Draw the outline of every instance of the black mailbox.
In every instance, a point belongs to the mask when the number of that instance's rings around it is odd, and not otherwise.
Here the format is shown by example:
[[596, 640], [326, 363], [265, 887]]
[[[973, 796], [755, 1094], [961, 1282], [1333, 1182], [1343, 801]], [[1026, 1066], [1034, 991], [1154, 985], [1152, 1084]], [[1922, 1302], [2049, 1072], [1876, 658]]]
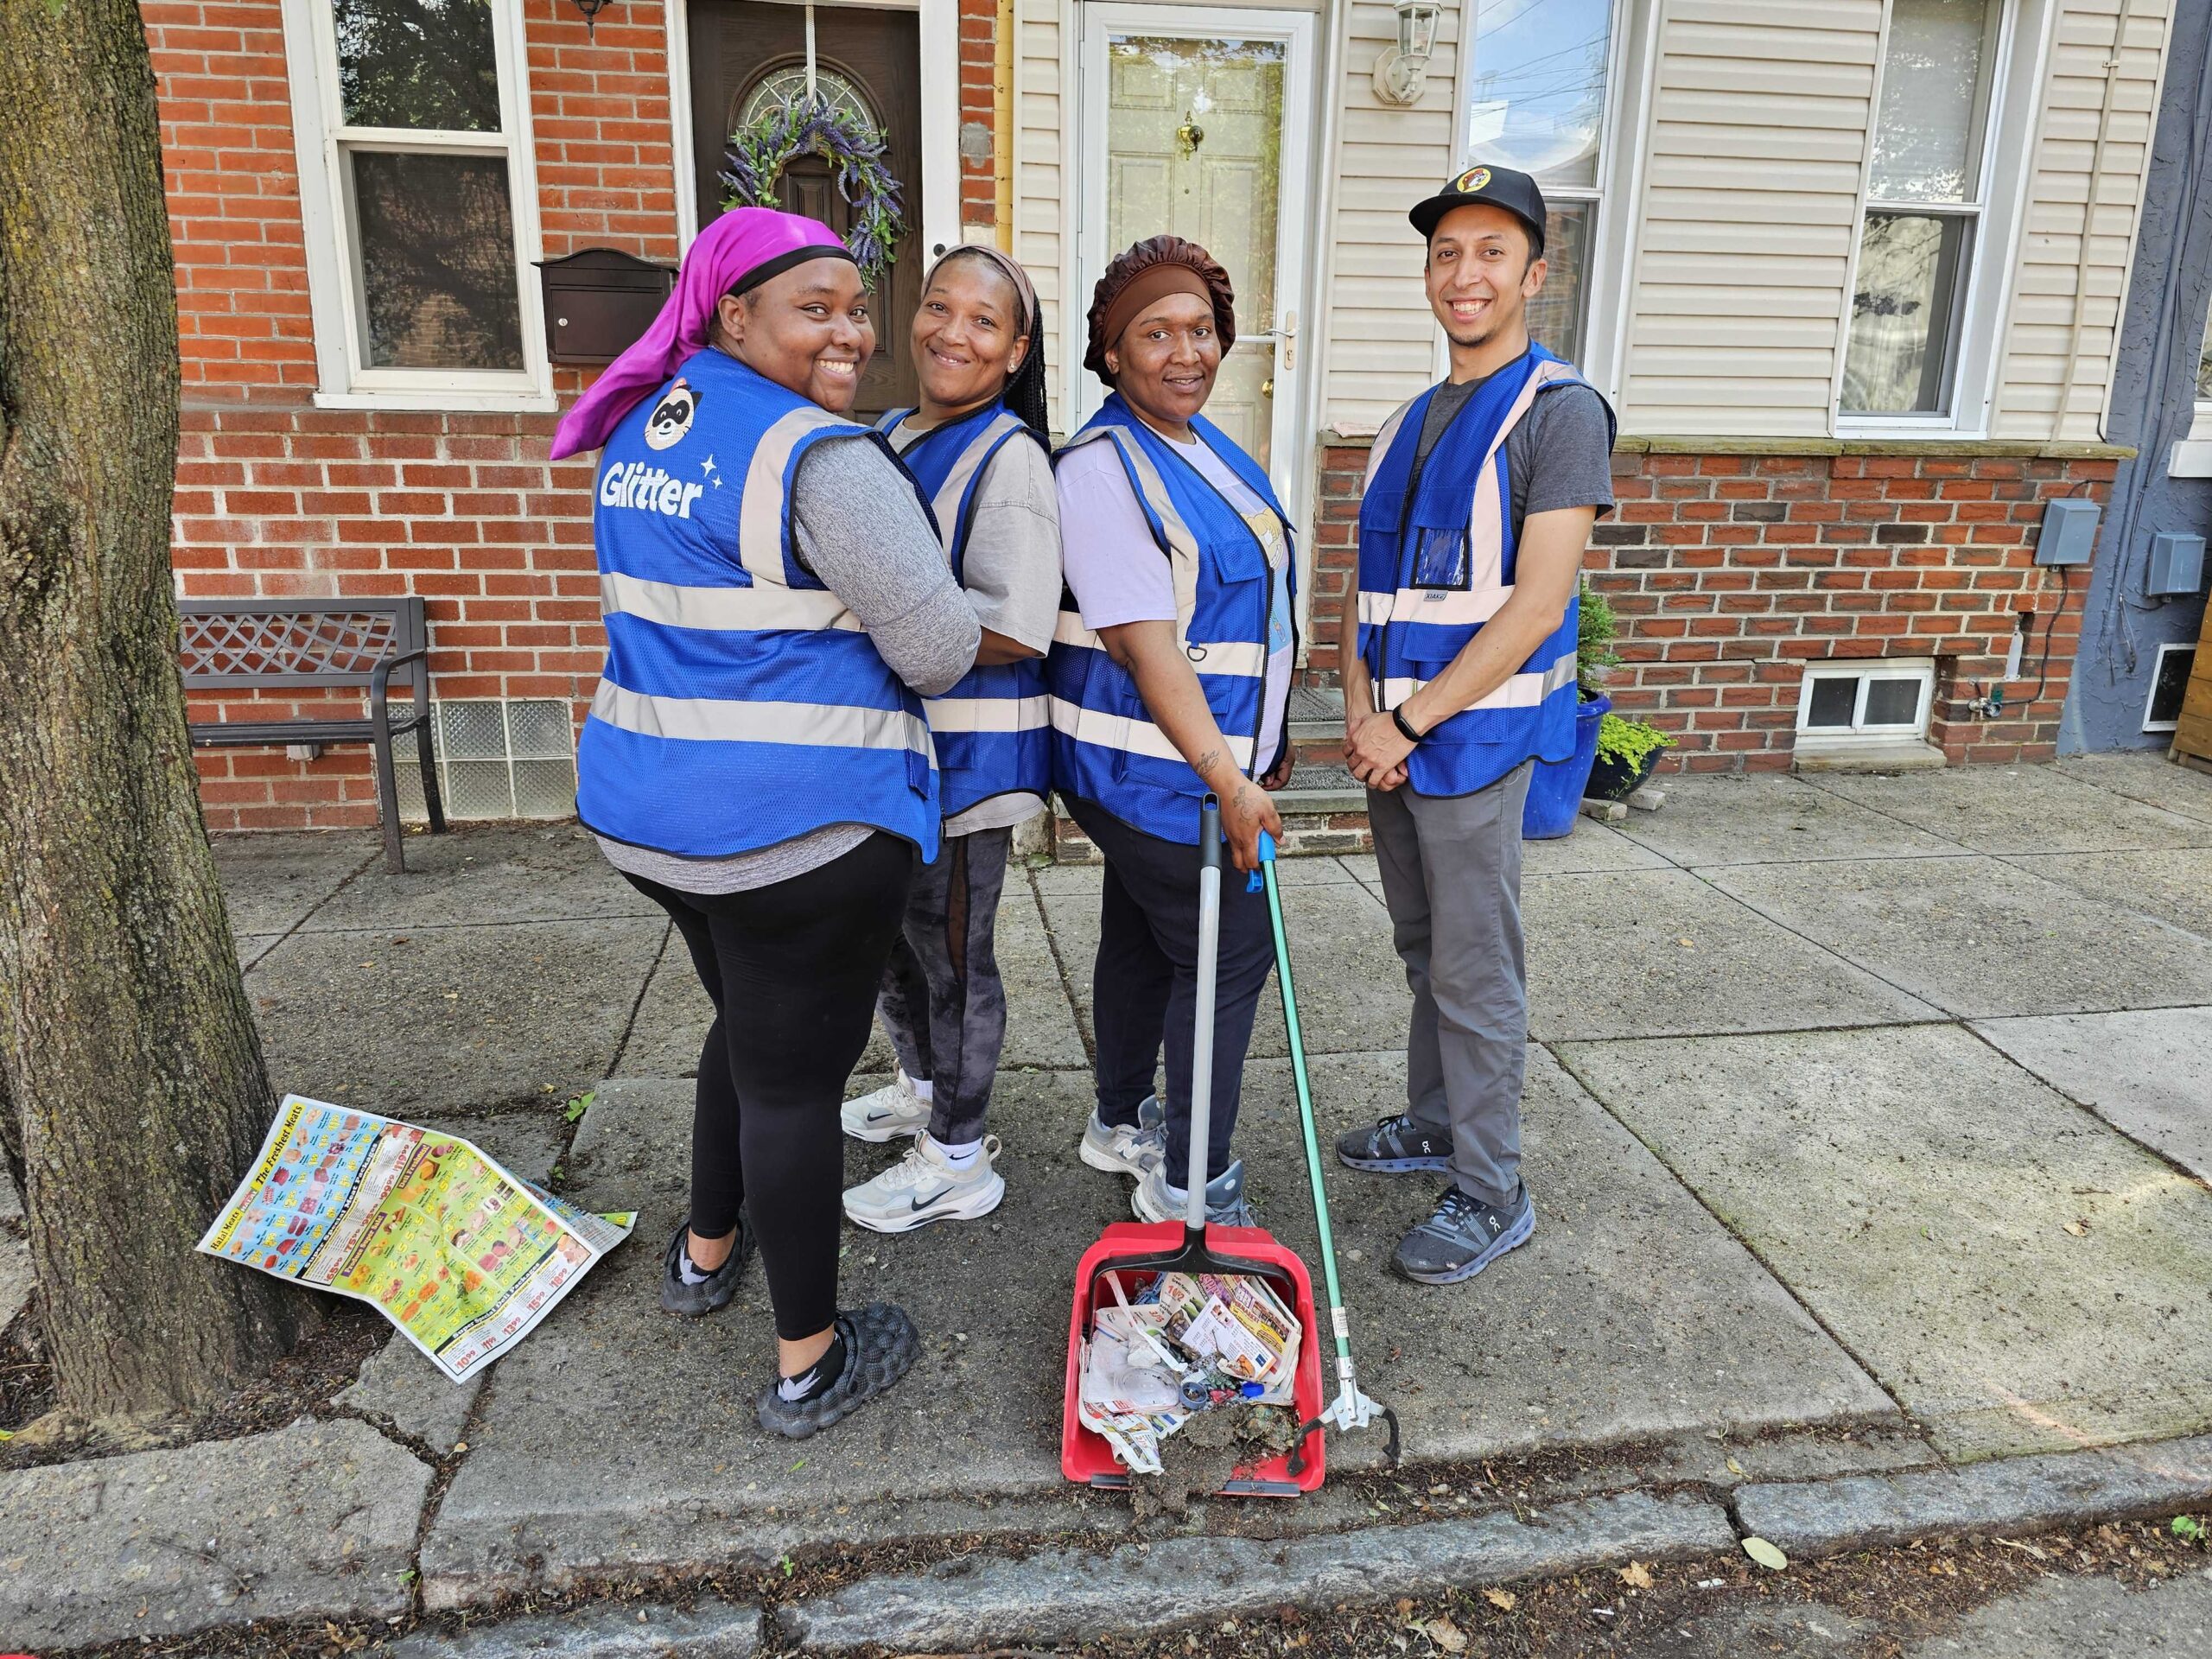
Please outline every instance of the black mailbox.
[[610, 363], [644, 334], [672, 288], [677, 270], [614, 249], [595, 248], [581, 251], [559, 259], [539, 262], [549, 358], [556, 364], [600, 365]]

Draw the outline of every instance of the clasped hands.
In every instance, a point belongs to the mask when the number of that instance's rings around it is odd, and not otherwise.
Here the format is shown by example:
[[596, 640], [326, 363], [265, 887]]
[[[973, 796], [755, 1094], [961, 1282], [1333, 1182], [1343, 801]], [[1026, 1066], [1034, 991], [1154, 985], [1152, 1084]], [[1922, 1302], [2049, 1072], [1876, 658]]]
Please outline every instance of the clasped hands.
[[1348, 714], [1344, 747], [1345, 761], [1355, 780], [1384, 793], [1397, 789], [1407, 781], [1407, 760], [1415, 745], [1403, 735], [1388, 713]]

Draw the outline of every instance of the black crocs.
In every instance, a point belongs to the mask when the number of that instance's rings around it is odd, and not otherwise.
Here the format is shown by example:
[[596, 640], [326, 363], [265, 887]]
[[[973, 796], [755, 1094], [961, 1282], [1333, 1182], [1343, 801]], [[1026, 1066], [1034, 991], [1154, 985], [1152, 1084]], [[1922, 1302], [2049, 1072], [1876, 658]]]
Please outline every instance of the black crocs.
[[872, 1303], [858, 1310], [840, 1313], [836, 1318], [836, 1333], [845, 1344], [846, 1361], [843, 1371], [827, 1390], [814, 1398], [795, 1402], [782, 1399], [778, 1383], [772, 1380], [760, 1397], [757, 1414], [761, 1427], [792, 1439], [804, 1439], [834, 1424], [869, 1399], [895, 1385], [911, 1368], [918, 1354], [918, 1335], [908, 1314], [894, 1304]]
[[741, 1210], [736, 1238], [730, 1253], [721, 1266], [697, 1284], [685, 1284], [679, 1272], [683, 1252], [690, 1230], [688, 1220], [678, 1224], [664, 1251], [659, 1300], [664, 1310], [678, 1316], [698, 1318], [715, 1313], [732, 1300], [745, 1266], [755, 1246], [748, 1220]]

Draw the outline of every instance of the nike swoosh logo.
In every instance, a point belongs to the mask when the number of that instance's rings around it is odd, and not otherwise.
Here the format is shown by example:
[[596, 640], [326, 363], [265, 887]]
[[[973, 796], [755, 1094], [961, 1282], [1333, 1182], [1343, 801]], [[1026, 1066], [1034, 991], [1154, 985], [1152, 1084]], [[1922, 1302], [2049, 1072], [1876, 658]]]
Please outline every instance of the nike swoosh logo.
[[938, 1190], [927, 1195], [912, 1199], [910, 1205], [910, 1212], [917, 1212], [950, 1193], [952, 1189], [949, 1186]]

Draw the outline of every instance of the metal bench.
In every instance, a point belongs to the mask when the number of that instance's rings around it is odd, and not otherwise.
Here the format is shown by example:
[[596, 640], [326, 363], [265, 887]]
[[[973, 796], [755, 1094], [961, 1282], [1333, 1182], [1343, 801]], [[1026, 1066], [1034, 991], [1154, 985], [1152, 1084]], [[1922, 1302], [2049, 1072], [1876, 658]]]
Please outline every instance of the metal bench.
[[[354, 688], [366, 690], [366, 711], [361, 717], [213, 721], [189, 727], [194, 747], [220, 747], [368, 742], [374, 751], [379, 812], [388, 869], [404, 871], [392, 748], [393, 740], [413, 732], [416, 740], [424, 799], [432, 831], [442, 834], [446, 827], [434, 765], [427, 657], [429, 645], [423, 601], [417, 597], [330, 601], [189, 600], [180, 601], [182, 683], [190, 690]], [[388, 693], [394, 681], [413, 692], [412, 708], [389, 709]]]

